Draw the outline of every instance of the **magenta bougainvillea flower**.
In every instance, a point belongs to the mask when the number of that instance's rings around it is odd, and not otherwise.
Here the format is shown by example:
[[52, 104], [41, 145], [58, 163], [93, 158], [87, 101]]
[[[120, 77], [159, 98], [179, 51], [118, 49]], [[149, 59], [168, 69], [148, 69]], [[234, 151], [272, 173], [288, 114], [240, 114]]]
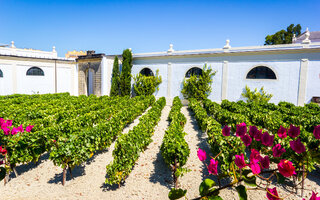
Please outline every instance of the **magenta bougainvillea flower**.
[[250, 146], [251, 142], [252, 142], [252, 138], [247, 134], [243, 134], [245, 135], [241, 136], [241, 140], [242, 140], [245, 146]]
[[255, 135], [254, 137], [256, 141], [261, 141], [262, 135], [262, 129], [260, 130], [258, 130]]
[[241, 169], [245, 167], [246, 165], [244, 158], [244, 154], [240, 154], [242, 155], [235, 155], [235, 164]]
[[225, 125], [222, 130], [222, 135], [225, 136], [230, 136], [230, 133], [231, 127], [230, 127], [226, 125]]
[[12, 121], [14, 120], [8, 120], [6, 121], [7, 127], [13, 126], [12, 125]]
[[255, 126], [250, 126], [249, 129], [249, 133], [252, 138], [254, 138], [258, 131], [259, 131], [257, 127]]
[[[312, 190], [312, 195], [309, 200], [320, 200], [320, 195], [318, 198], [317, 195], [319, 193], [316, 193], [313, 191]], [[303, 198], [303, 200], [304, 200], [304, 199]]]
[[288, 131], [288, 135], [293, 138], [294, 138], [300, 135], [300, 127], [299, 126], [297, 127], [291, 124], [289, 130]]
[[218, 172], [218, 168], [217, 170], [218, 165], [218, 161], [215, 161], [213, 158], [212, 160], [211, 158], [210, 163], [208, 167], [208, 171], [211, 175], [212, 174], [216, 175]]
[[274, 135], [270, 136], [268, 132], [264, 132], [261, 139], [261, 143], [266, 146], [272, 146], [273, 144], [274, 139]]
[[306, 150], [305, 146], [301, 143], [300, 139], [299, 138], [296, 140], [290, 141], [290, 146], [295, 152], [299, 154], [305, 152]]
[[263, 169], [269, 169], [270, 163], [270, 161], [269, 156], [266, 156], [260, 160], [261, 165]]
[[249, 166], [252, 171], [253, 174], [259, 174], [261, 172], [261, 168], [259, 164], [259, 163], [250, 162]]
[[274, 146], [272, 150], [273, 150], [273, 156], [276, 157], [281, 157], [281, 155], [285, 152], [287, 151], [283, 148], [282, 148], [281, 144], [278, 144]]
[[256, 149], [251, 149], [250, 160], [251, 163], [258, 163], [261, 159], [262, 158], [259, 152], [260, 151], [254, 150]]
[[8, 127], [7, 123], [2, 123], [1, 125], [1, 129], [7, 128]]
[[295, 175], [295, 167], [291, 164], [293, 163], [287, 160], [283, 159], [282, 159], [279, 164], [278, 162], [278, 167], [280, 174], [281, 174], [286, 177], [291, 177], [294, 173]]
[[9, 135], [10, 133], [10, 129], [6, 127], [2, 129], [4, 133], [4, 135]]
[[24, 132], [23, 125], [22, 124], [18, 127], [17, 128], [19, 132]]
[[287, 130], [288, 129], [284, 128], [281, 124], [280, 127], [277, 133], [279, 134], [277, 135], [281, 138], [286, 138], [287, 136]]
[[316, 126], [315, 125], [313, 133], [316, 139], [320, 139], [320, 125]]
[[7, 153], [7, 150], [2, 148], [2, 146], [0, 146], [0, 152], [3, 156], [4, 155]]
[[276, 187], [272, 188], [274, 189], [267, 188], [267, 192], [266, 197], [267, 195], [268, 200], [279, 200], [281, 199], [278, 194]]
[[34, 125], [28, 125], [26, 128], [26, 132], [31, 132], [32, 128], [33, 130]]
[[205, 151], [200, 148], [199, 148], [197, 152], [198, 157], [200, 161], [202, 161], [206, 160], [207, 156]]
[[247, 131], [247, 128], [245, 123], [244, 122], [240, 124], [237, 124], [236, 127], [236, 136], [240, 137], [244, 135]]
[[18, 128], [13, 127], [11, 131], [12, 136], [13, 135], [15, 135], [19, 132]]

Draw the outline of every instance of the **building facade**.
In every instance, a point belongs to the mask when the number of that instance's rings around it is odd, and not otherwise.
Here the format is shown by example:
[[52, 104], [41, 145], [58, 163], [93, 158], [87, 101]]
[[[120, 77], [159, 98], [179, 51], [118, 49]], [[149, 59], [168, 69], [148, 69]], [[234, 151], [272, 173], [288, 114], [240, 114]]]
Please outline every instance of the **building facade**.
[[18, 93], [22, 94], [53, 93], [68, 92], [73, 95], [77, 95], [77, 89], [75, 86], [76, 64], [74, 59], [62, 58], [58, 57], [54, 47], [53, 48], [52, 52], [41, 51], [30, 49], [22, 49], [16, 48], [13, 42], [10, 47], [5, 45], [0, 46], [0, 95], [6, 95]]
[[[147, 73], [152, 76], [158, 69], [163, 81], [159, 87], [159, 91], [154, 95], [171, 99], [177, 96], [183, 98], [181, 92], [183, 80], [193, 74], [200, 74], [205, 63], [217, 72], [213, 78], [212, 91], [209, 97], [211, 100], [219, 102], [225, 99], [232, 101], [242, 100], [241, 94], [247, 84], [251, 89], [264, 87], [266, 92], [274, 95], [270, 102], [277, 103], [281, 101], [285, 101], [300, 105], [310, 102], [313, 97], [320, 97], [320, 42], [311, 42], [309, 33], [304, 33], [305, 39], [292, 44], [233, 48], [228, 40], [223, 48], [198, 50], [175, 51], [172, 44], [167, 51], [148, 53], [133, 53], [133, 63], [132, 74]], [[109, 95], [111, 84], [111, 80], [114, 55], [97, 54], [93, 51], [87, 51], [86, 55], [81, 55], [76, 58], [59, 58], [55, 50], [48, 52], [24, 49], [16, 49], [13, 44], [9, 46], [0, 46], [0, 95], [19, 93], [31, 94], [40, 93], [69, 92], [73, 95]]]

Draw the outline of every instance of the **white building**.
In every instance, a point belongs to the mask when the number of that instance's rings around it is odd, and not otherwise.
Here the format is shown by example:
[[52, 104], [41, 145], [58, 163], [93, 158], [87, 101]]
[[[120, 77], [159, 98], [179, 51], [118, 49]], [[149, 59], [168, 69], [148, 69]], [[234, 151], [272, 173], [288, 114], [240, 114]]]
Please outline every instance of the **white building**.
[[[310, 38], [310, 32], [303, 33], [305, 38], [299, 44], [296, 40], [295, 44], [231, 48], [229, 39], [223, 48], [198, 50], [175, 51], [172, 44], [167, 51], [150, 53], [134, 53], [132, 74], [143, 73], [154, 73], [158, 69], [163, 81], [156, 95], [158, 97], [164, 96], [170, 99], [176, 96], [183, 97], [181, 93], [183, 79], [193, 73], [201, 73], [201, 69], [205, 63], [217, 72], [213, 79], [212, 92], [209, 98], [219, 102], [224, 99], [235, 101], [242, 99], [241, 94], [247, 84], [251, 89], [263, 87], [269, 93], [273, 94], [271, 102], [287, 101], [299, 105], [310, 102], [313, 97], [320, 97], [320, 41], [313, 42]], [[38, 92], [42, 93], [69, 92], [74, 95], [90, 94], [103, 95], [109, 95], [111, 83], [111, 77], [114, 55], [96, 54], [90, 50], [86, 56], [80, 56], [77, 60], [58, 58], [55, 50], [48, 52], [18, 49], [12, 44], [11, 47], [0, 47], [0, 69], [3, 75], [0, 79], [0, 94], [26, 93], [30, 94]], [[43, 72], [45, 76], [37, 76], [27, 75], [28, 70], [33, 67], [39, 67]], [[36, 68], [33, 73], [40, 74]]]
[[15, 47], [14, 42], [12, 42], [10, 46], [4, 45], [0, 45], [0, 95], [6, 95], [18, 93], [25, 94], [67, 92], [73, 95], [77, 95], [77, 89], [75, 86], [76, 76], [75, 59], [67, 59], [58, 57], [54, 46], [52, 52], [48, 52], [29, 49], [20, 49]]

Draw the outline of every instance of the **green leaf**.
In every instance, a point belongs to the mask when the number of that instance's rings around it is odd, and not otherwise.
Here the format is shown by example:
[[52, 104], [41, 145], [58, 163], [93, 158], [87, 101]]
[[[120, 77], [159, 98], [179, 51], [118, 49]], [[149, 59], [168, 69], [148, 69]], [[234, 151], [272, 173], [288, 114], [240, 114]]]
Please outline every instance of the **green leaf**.
[[204, 196], [210, 192], [210, 188], [211, 188], [217, 184], [212, 180], [208, 178], [206, 179], [200, 184], [199, 188], [199, 192], [201, 196]]
[[252, 172], [249, 170], [244, 170], [242, 174], [242, 177], [244, 181], [247, 185], [255, 187], [256, 185], [256, 176], [252, 175], [253, 176], [248, 176], [249, 172], [250, 173]]
[[245, 183], [246, 184], [253, 187], [257, 186], [256, 181], [256, 177], [255, 176], [247, 177], [243, 176], [243, 179]]
[[0, 181], [4, 179], [6, 174], [6, 169], [4, 167], [0, 167]]
[[224, 200], [219, 196], [210, 196], [209, 195], [208, 200]]
[[236, 189], [239, 195], [240, 200], [247, 200], [247, 194], [245, 186], [241, 185], [240, 185], [236, 187]]
[[282, 174], [278, 173], [276, 173], [278, 183], [281, 184], [285, 182], [285, 178]]
[[169, 199], [172, 200], [178, 199], [184, 196], [185, 196], [185, 195], [187, 191], [188, 190], [178, 189], [172, 188], [168, 195]]

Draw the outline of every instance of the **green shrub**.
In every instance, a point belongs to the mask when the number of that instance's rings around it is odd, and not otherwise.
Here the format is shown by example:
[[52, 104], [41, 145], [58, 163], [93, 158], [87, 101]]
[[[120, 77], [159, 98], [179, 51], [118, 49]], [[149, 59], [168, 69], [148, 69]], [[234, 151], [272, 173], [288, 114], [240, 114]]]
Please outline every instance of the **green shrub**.
[[216, 71], [212, 72], [212, 70], [210, 66], [209, 69], [205, 63], [202, 74], [198, 78], [196, 75], [192, 75], [190, 78], [184, 79], [183, 84], [183, 88], [181, 92], [186, 99], [194, 98], [198, 100], [203, 100], [207, 98], [211, 92], [212, 90], [211, 85], [213, 81], [212, 78], [216, 73]]
[[115, 56], [113, 67], [112, 76], [112, 81], [110, 93], [110, 96], [118, 96], [120, 91], [120, 87], [119, 83], [120, 79], [120, 74], [119, 69], [118, 58], [119, 57]]
[[247, 102], [249, 103], [253, 102], [262, 104], [264, 103], [268, 103], [270, 99], [271, 99], [273, 95], [271, 94], [267, 94], [263, 87], [261, 87], [260, 91], [257, 91], [257, 88], [254, 89], [254, 91], [251, 91], [249, 87], [246, 84], [245, 90], [246, 91], [241, 94], [242, 97], [247, 98]]
[[122, 68], [120, 76], [120, 95], [123, 96], [130, 95], [131, 91], [131, 70], [133, 65], [132, 64], [132, 53], [129, 49], [125, 49], [127, 50], [124, 50], [122, 55], [123, 59], [122, 64]]
[[134, 89], [134, 93], [138, 96], [142, 95], [146, 96], [147, 95], [153, 95], [154, 93], [154, 92], [158, 91], [159, 87], [159, 86], [162, 82], [162, 78], [163, 77], [159, 76], [159, 70], [157, 70], [155, 76], [146, 76], [139, 73], [139, 74], [133, 77], [134, 81], [134, 86], [133, 84]]

